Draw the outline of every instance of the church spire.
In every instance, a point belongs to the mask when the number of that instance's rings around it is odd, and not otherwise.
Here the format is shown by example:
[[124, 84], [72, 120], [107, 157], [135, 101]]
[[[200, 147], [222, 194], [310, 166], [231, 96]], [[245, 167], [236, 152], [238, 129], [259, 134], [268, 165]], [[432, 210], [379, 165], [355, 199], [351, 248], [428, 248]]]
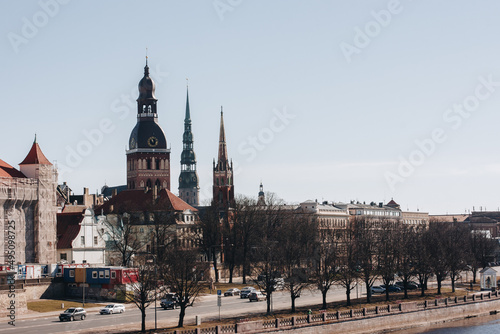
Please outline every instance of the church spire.
[[226, 210], [234, 204], [233, 168], [232, 162], [229, 164], [226, 141], [222, 105], [221, 107], [221, 112], [220, 127], [219, 140], [218, 157], [217, 162], [214, 166], [213, 181], [213, 201], [218, 204], [220, 210]]
[[183, 146], [183, 150], [181, 154], [181, 172], [179, 178], [179, 197], [187, 203], [194, 206], [199, 206], [199, 187], [198, 178], [196, 170], [196, 159], [193, 147], [193, 137], [191, 125], [188, 88], [187, 90], [185, 118], [184, 123]]
[[229, 165], [228, 158], [227, 147], [226, 142], [224, 125], [223, 112], [223, 108], [221, 105], [221, 112], [220, 127], [219, 142], [218, 159], [218, 163], [222, 165], [223, 166], [227, 166]]

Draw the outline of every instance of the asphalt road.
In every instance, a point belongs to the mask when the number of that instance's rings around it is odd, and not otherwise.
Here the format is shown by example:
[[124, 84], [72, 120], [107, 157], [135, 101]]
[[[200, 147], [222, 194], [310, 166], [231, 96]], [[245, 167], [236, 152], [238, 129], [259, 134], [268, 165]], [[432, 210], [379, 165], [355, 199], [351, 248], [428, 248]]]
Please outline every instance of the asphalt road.
[[[49, 333], [75, 333], [80, 332], [97, 333], [104, 329], [122, 329], [139, 330], [141, 325], [141, 317], [140, 312], [134, 304], [127, 304], [126, 312], [122, 314], [100, 315], [97, 310], [87, 310], [87, 317], [84, 321], [60, 322], [57, 314], [51, 313], [49, 316], [22, 320], [16, 320], [16, 327], [7, 324], [7, 319], [0, 324], [0, 333], [44, 334]], [[261, 313], [266, 311], [266, 301], [250, 302], [246, 299], [241, 299], [237, 296], [234, 297], [222, 297], [222, 304], [220, 312], [222, 318], [238, 316], [242, 318], [253, 313]], [[202, 320], [218, 319], [219, 313], [216, 295], [202, 297], [193, 307], [189, 307], [186, 311], [185, 324], [195, 323], [196, 316], [200, 316]], [[178, 320], [179, 310], [163, 310], [158, 303], [157, 311], [158, 327], [175, 326]], [[321, 303], [321, 294], [317, 291], [305, 291], [296, 301], [296, 307]], [[274, 292], [272, 299], [272, 305], [274, 310], [290, 308], [291, 303], [289, 294], [285, 292]], [[328, 294], [328, 301], [345, 299], [345, 290], [336, 288]], [[155, 310], [153, 305], [148, 308], [146, 319], [148, 329], [154, 328]], [[353, 290], [351, 297], [356, 298], [356, 290]]]

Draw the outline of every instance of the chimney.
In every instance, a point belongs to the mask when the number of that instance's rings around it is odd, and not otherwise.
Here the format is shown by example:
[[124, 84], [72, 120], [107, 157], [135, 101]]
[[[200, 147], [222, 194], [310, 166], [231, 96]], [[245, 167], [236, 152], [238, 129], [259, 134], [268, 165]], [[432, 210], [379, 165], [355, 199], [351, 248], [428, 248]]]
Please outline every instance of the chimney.
[[84, 188], [84, 195], [88, 195], [89, 193], [89, 189], [88, 188]]
[[379, 207], [382, 208], [383, 206], [383, 202], [379, 202]]
[[117, 189], [116, 188], [112, 190], [112, 197], [116, 196], [117, 194]]

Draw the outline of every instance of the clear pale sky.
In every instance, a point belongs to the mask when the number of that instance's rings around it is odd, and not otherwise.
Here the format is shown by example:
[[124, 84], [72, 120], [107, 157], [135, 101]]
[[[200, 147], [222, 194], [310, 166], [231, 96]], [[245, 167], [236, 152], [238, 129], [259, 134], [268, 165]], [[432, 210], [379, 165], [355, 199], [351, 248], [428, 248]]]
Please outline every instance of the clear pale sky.
[[220, 108], [223, 104], [228, 151], [235, 164], [235, 193], [256, 196], [261, 180], [265, 189], [292, 203], [308, 200], [387, 202], [393, 197], [403, 208], [434, 213], [463, 213], [467, 210], [497, 210], [500, 205], [499, 185], [500, 181], [500, 110], [500, 1], [283, 1], [243, 0], [167, 1], [18, 1], [0, 1], [0, 42], [2, 108], [0, 158], [17, 168], [31, 146], [35, 134], [44, 154], [60, 168], [59, 184], [65, 180], [77, 195], [87, 186], [93, 193], [104, 185], [126, 184], [125, 156], [129, 135], [136, 122], [137, 85], [142, 76], [147, 47], [152, 76], [156, 83], [159, 119], [171, 150], [172, 191], [177, 194], [186, 94], [186, 78], [189, 78], [189, 92], [202, 201], [211, 198], [212, 161], [217, 155]]

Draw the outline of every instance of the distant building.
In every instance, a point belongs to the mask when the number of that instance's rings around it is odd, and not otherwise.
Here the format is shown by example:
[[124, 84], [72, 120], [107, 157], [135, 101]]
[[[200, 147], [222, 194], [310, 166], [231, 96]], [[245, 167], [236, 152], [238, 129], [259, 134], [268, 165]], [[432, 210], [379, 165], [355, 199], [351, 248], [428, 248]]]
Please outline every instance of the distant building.
[[473, 211], [470, 216], [463, 221], [463, 223], [469, 224], [472, 230], [485, 232], [490, 238], [500, 238], [500, 211]]
[[0, 205], [1, 229], [0, 245], [1, 249], [8, 249], [7, 241], [10, 235], [15, 235], [14, 242], [15, 257], [11, 258], [7, 257], [5, 252], [0, 252], [0, 263], [7, 264], [11, 260], [17, 264], [31, 263], [52, 264], [56, 263], [56, 223], [57, 203], [56, 199], [57, 177], [57, 171], [43, 154], [35, 138], [32, 147], [24, 160], [19, 165], [19, 171], [0, 159]]
[[325, 202], [320, 203], [316, 201], [308, 200], [309, 201], [302, 202], [295, 212], [299, 213], [312, 214], [317, 221], [320, 232], [320, 236], [328, 231], [339, 230], [345, 229], [349, 226], [349, 222], [350, 216], [348, 211], [344, 208], [340, 208], [336, 206], [325, 201]]

